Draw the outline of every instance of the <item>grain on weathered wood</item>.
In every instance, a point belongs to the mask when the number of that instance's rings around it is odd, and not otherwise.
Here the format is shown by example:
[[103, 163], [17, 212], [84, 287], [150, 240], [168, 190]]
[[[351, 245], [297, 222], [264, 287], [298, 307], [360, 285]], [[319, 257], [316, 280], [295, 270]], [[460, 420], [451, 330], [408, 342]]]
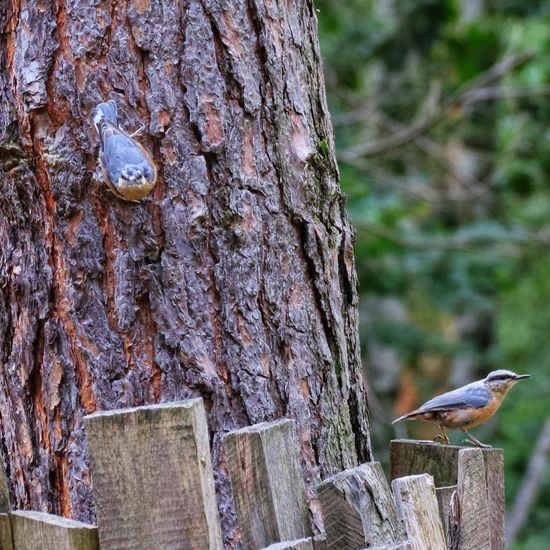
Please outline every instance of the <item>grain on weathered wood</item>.
[[375, 546], [373, 547], [371, 546], [360, 549], [363, 550], [412, 550], [412, 548], [410, 544], [406, 541], [395, 545], [391, 544], [392, 545]]
[[[456, 485], [458, 477], [458, 461], [460, 452], [469, 447], [449, 446], [427, 441], [403, 440], [393, 440], [390, 445], [390, 479], [407, 475], [419, 474], [425, 472], [431, 474], [437, 487]], [[486, 485], [489, 504], [491, 543], [491, 550], [505, 550], [505, 526], [503, 453], [502, 449], [486, 448], [480, 448], [483, 457], [486, 479]], [[457, 501], [456, 514], [460, 507]]]
[[313, 542], [314, 550], [327, 550], [327, 543], [326, 532], [322, 532], [317, 534], [313, 536]]
[[0, 513], [0, 550], [13, 550], [12, 535], [10, 521], [8, 513]]
[[458, 550], [458, 547], [460, 535], [460, 503], [458, 493], [458, 491], [454, 491], [451, 498], [446, 537], [447, 541], [448, 550]]
[[215, 495], [206, 418], [202, 398], [177, 402], [97, 413], [86, 417], [84, 423], [89, 442], [93, 486], [96, 502], [100, 542], [102, 550], [125, 550], [129, 548], [185, 550], [206, 549], [217, 550], [222, 548], [221, 534]]
[[481, 449], [475, 448], [466, 448], [460, 450], [458, 458], [458, 474], [457, 491], [459, 506], [458, 550], [491, 550], [491, 534], [489, 516], [485, 467]]
[[305, 498], [302, 471], [293, 421], [286, 419], [262, 423], [228, 433], [224, 439], [224, 448], [234, 496], [243, 547], [255, 550], [277, 542], [300, 539], [311, 535], [312, 531]]
[[6, 474], [1, 459], [0, 461], [0, 513], [5, 513], [9, 512], [10, 508], [10, 500]]
[[445, 537], [440, 519], [438, 506], [433, 477], [427, 474], [423, 474], [397, 478], [392, 481], [392, 487], [397, 506], [398, 514], [404, 524], [411, 550], [445, 550], [446, 546]]
[[448, 543], [449, 517], [451, 506], [451, 500], [457, 488], [455, 484], [454, 486], [444, 487], [436, 487], [436, 494], [440, 516], [441, 521], [444, 532]]
[[264, 548], [263, 550], [314, 550], [313, 542], [313, 538], [302, 538], [304, 539], [289, 541], [284, 541], [276, 543]]
[[483, 449], [482, 451], [484, 460], [486, 477], [487, 493], [488, 497], [489, 519], [491, 535], [491, 550], [505, 550], [505, 500], [504, 477], [504, 457], [502, 449]]
[[318, 493], [327, 539], [327, 548], [342, 550], [350, 550], [367, 546], [393, 544], [405, 541], [405, 534], [396, 511], [392, 494], [379, 462], [364, 463], [357, 468], [346, 470], [327, 479], [318, 485]]
[[427, 473], [433, 477], [435, 486], [440, 487], [456, 485], [457, 481], [457, 469], [459, 446], [443, 445], [435, 442], [410, 440], [391, 440], [390, 445], [390, 479]]
[[98, 531], [96, 526], [91, 525], [58, 516], [36, 511], [16, 511], [9, 513], [12, 533], [14, 550], [99, 550]]

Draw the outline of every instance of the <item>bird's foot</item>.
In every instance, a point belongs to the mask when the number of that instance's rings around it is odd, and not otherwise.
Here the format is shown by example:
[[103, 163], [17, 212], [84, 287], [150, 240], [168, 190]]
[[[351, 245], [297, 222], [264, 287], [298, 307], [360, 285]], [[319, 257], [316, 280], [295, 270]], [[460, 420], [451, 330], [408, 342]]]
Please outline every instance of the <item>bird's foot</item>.
[[463, 443], [467, 445], [474, 446], [482, 448], [492, 448], [492, 446], [487, 444], [484, 444], [472, 437], [473, 438], [463, 439], [462, 442]]
[[434, 436], [433, 440], [434, 442], [441, 441], [442, 444], [449, 445], [450, 443], [450, 442], [447, 436], [443, 434], [438, 434]]
[[131, 134], [130, 133], [130, 137], [134, 138], [135, 137], [141, 135], [145, 128], [145, 124], [141, 123], [139, 128], [136, 130]]

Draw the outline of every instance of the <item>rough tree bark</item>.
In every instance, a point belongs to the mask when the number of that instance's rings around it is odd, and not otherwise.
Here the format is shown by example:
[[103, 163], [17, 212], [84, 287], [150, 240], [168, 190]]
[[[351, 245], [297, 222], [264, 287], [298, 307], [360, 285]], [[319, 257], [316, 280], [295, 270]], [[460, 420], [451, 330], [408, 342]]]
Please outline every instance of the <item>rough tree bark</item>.
[[[233, 506], [220, 442], [225, 431], [285, 416], [297, 419], [307, 485], [370, 458], [367, 407], [361, 380], [352, 228], [345, 214], [326, 103], [314, 8], [310, 0], [111, 0], [0, 0], [0, 389], [1, 443], [14, 505], [92, 521], [94, 513], [82, 416], [93, 411], [202, 396], [207, 404], [220, 509], [227, 543], [236, 542]], [[159, 164], [159, 181], [153, 193], [139, 205], [116, 200], [94, 176], [98, 142], [89, 117], [95, 103], [114, 97], [126, 127], [136, 128], [141, 120], [148, 124], [143, 142]], [[314, 520], [319, 521], [315, 502], [310, 502]]]

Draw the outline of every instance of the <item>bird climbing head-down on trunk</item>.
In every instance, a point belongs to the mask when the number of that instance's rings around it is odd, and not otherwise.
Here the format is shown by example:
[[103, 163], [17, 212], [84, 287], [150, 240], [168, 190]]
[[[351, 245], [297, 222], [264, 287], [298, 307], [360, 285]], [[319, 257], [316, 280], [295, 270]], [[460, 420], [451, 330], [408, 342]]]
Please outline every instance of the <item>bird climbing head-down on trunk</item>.
[[92, 114], [92, 118], [100, 139], [100, 146], [99, 159], [104, 180], [114, 195], [123, 200], [136, 202], [145, 197], [153, 188], [156, 182], [157, 174], [157, 169], [151, 157], [144, 147], [133, 138], [135, 134], [129, 135], [119, 127], [116, 104], [112, 99], [97, 105]]

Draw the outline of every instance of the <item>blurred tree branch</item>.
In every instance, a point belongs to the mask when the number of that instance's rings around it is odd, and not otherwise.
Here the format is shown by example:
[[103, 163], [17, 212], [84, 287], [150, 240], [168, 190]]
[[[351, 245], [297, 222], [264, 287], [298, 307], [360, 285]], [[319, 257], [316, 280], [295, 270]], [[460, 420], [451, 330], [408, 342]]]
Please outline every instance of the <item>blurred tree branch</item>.
[[[538, 87], [514, 87], [492, 86], [485, 87], [469, 91], [464, 94], [462, 105], [467, 106], [478, 102], [546, 96], [550, 95], [550, 84]], [[334, 115], [332, 121], [334, 127], [341, 127], [363, 122], [369, 117], [376, 116], [385, 115], [375, 110], [370, 103], [358, 108]]]
[[372, 179], [398, 190], [414, 198], [414, 199], [435, 205], [439, 205], [458, 202], [463, 203], [476, 201], [480, 201], [488, 192], [489, 188], [485, 180], [475, 180], [476, 185], [465, 184], [464, 179], [456, 175], [454, 176], [464, 190], [458, 193], [455, 191], [452, 196], [443, 196], [440, 192], [433, 189], [429, 185], [416, 184], [412, 185], [407, 181], [402, 178], [397, 177], [389, 171], [383, 168], [375, 167], [370, 163], [364, 159], [357, 159], [346, 163], [360, 171], [367, 173]]
[[529, 97], [544, 96], [550, 95], [550, 85], [546, 85], [544, 86], [531, 88], [523, 87], [501, 87], [495, 86], [476, 89], [469, 92], [465, 95], [463, 103], [464, 106], [478, 102], [495, 100], [523, 98]]
[[430, 110], [416, 121], [385, 138], [360, 144], [342, 151], [338, 155], [339, 160], [348, 162], [361, 157], [369, 157], [379, 155], [404, 145], [412, 141], [453, 112], [467, 104], [471, 104], [474, 100], [478, 91], [485, 89], [494, 82], [499, 80], [509, 73], [526, 64], [533, 56], [533, 52], [522, 52], [522, 53], [507, 57], [494, 65], [488, 70], [472, 79], [461, 87], [458, 91], [452, 94], [439, 105]]
[[502, 232], [502, 236], [477, 234], [473, 235], [456, 235], [449, 237], [436, 238], [426, 235], [415, 235], [393, 230], [383, 226], [354, 216], [353, 221], [354, 225], [358, 230], [368, 232], [376, 236], [390, 241], [404, 248], [426, 251], [431, 250], [465, 251], [474, 252], [486, 252], [486, 248], [500, 246], [501, 250], [493, 248], [490, 254], [517, 257], [517, 247], [550, 247], [550, 226], [535, 232], [529, 231], [521, 227], [512, 228]]
[[[462, 196], [453, 199], [459, 201], [478, 200], [487, 193], [488, 188], [484, 181], [480, 181], [474, 177], [461, 175], [454, 162], [448, 158], [448, 154], [444, 147], [435, 142], [424, 135], [419, 135], [414, 138], [413, 144], [441, 166], [448, 176], [458, 183], [461, 187], [468, 190]], [[382, 124], [391, 131], [395, 133], [403, 132], [406, 128], [398, 122], [381, 113], [380, 116]], [[433, 201], [436, 202], [441, 202], [440, 198]]]

